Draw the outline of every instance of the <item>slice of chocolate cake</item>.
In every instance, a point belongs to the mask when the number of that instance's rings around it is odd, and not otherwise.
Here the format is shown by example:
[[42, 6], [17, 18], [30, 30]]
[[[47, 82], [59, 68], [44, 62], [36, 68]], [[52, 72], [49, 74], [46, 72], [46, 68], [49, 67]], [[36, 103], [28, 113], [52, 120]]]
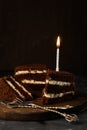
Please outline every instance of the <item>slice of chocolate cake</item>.
[[9, 85], [6, 81], [6, 77], [2, 77], [1, 79], [0, 77], [0, 100], [5, 101], [14, 101], [12, 100], [16, 99], [16, 93], [15, 95], [14, 91]]
[[26, 90], [23, 85], [21, 85], [18, 81], [17, 82], [13, 76], [6, 76], [8, 77], [4, 77], [0, 79], [0, 100], [12, 101], [13, 100], [17, 98], [21, 99], [22, 100], [32, 100], [32, 98], [33, 98], [31, 93], [28, 91], [27, 92], [27, 88]]
[[56, 102], [58, 103], [60, 101], [69, 100], [73, 98], [75, 94], [75, 79], [74, 75], [68, 72], [59, 71], [59, 72], [54, 71], [50, 70], [49, 69], [47, 76], [46, 85], [44, 89], [43, 90], [43, 104], [51, 104]]
[[34, 65], [23, 66], [19, 66], [15, 68], [15, 75], [14, 75], [17, 81], [21, 83], [27, 90], [31, 92], [34, 97], [38, 97], [42, 96], [42, 91], [44, 87], [46, 82], [47, 70], [46, 66], [41, 64], [32, 64]]

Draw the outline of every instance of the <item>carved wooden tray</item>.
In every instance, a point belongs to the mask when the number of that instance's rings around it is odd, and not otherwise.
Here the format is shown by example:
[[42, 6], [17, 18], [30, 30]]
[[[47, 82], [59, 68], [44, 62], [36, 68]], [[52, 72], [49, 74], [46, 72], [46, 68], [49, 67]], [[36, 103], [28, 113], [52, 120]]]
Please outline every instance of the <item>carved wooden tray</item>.
[[[4, 106], [1, 102], [0, 107], [0, 119], [7, 120], [14, 120], [18, 121], [16, 120], [25, 121], [36, 121], [47, 120], [56, 119], [61, 117], [60, 114], [48, 111], [49, 110], [45, 110], [41, 108], [23, 107], [18, 107], [20, 108], [16, 107], [12, 108], [8, 107], [5, 105]], [[35, 100], [34, 99], [31, 103], [38, 105], [44, 108], [44, 107], [48, 109], [51, 109], [55, 111], [55, 110], [60, 112], [63, 113], [71, 114], [72, 113], [78, 114], [82, 111], [86, 109], [87, 105], [87, 94], [86, 94], [79, 92], [77, 97], [72, 100], [56, 103], [57, 104], [47, 105], [43, 106], [41, 102], [42, 100], [43, 99], [39, 98]], [[29, 103], [28, 101], [27, 104]], [[26, 102], [25, 103], [26, 105]]]

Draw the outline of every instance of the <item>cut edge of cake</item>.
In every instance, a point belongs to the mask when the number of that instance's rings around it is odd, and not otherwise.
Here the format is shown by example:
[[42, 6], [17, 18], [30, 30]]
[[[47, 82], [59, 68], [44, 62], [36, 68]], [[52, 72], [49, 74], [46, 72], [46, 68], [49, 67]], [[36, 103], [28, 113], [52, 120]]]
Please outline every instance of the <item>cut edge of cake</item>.
[[[48, 73], [47, 78], [46, 85], [42, 92], [43, 98], [43, 104], [47, 104], [55, 102], [59, 102], [59, 99], [61, 102], [63, 98], [64, 101], [64, 98], [67, 99], [71, 98], [69, 99], [71, 99], [75, 96], [76, 92], [75, 80], [75, 76], [71, 73], [65, 71], [61, 71], [57, 72], [52, 70], [49, 70]], [[55, 80], [54, 80], [55, 78], [60, 78]], [[54, 74], [54, 78], [53, 80], [53, 76]], [[58, 89], [59, 87], [59, 91]]]

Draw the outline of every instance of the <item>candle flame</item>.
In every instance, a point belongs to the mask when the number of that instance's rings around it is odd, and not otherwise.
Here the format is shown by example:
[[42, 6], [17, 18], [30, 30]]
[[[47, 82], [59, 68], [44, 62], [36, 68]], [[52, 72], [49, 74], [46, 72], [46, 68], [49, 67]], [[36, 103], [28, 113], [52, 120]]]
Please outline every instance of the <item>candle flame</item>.
[[60, 47], [60, 36], [58, 36], [56, 46], [59, 47]]

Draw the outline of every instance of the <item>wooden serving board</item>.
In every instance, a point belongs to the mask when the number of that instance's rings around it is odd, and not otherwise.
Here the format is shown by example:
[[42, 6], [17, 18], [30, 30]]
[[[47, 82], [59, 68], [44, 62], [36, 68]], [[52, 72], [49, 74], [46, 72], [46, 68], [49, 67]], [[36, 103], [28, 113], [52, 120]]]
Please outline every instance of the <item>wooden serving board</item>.
[[[37, 121], [46, 120], [55, 119], [60, 117], [60, 115], [52, 112], [49, 112], [49, 111], [38, 108], [16, 108], [18, 107], [14, 108], [10, 108], [6, 106], [1, 104], [0, 107], [0, 119], [5, 120], [14, 120], [19, 121], [17, 120], [22, 121]], [[45, 105], [43, 106], [41, 102], [42, 100], [41, 98], [35, 99], [37, 100], [32, 101], [32, 103], [39, 105], [43, 107], [49, 107], [47, 108], [53, 107], [57, 110], [63, 112], [70, 113], [74, 113], [78, 114], [82, 111], [86, 109], [87, 105], [87, 94], [81, 93], [79, 93], [77, 97], [72, 100], [61, 102], [49, 105]]]

